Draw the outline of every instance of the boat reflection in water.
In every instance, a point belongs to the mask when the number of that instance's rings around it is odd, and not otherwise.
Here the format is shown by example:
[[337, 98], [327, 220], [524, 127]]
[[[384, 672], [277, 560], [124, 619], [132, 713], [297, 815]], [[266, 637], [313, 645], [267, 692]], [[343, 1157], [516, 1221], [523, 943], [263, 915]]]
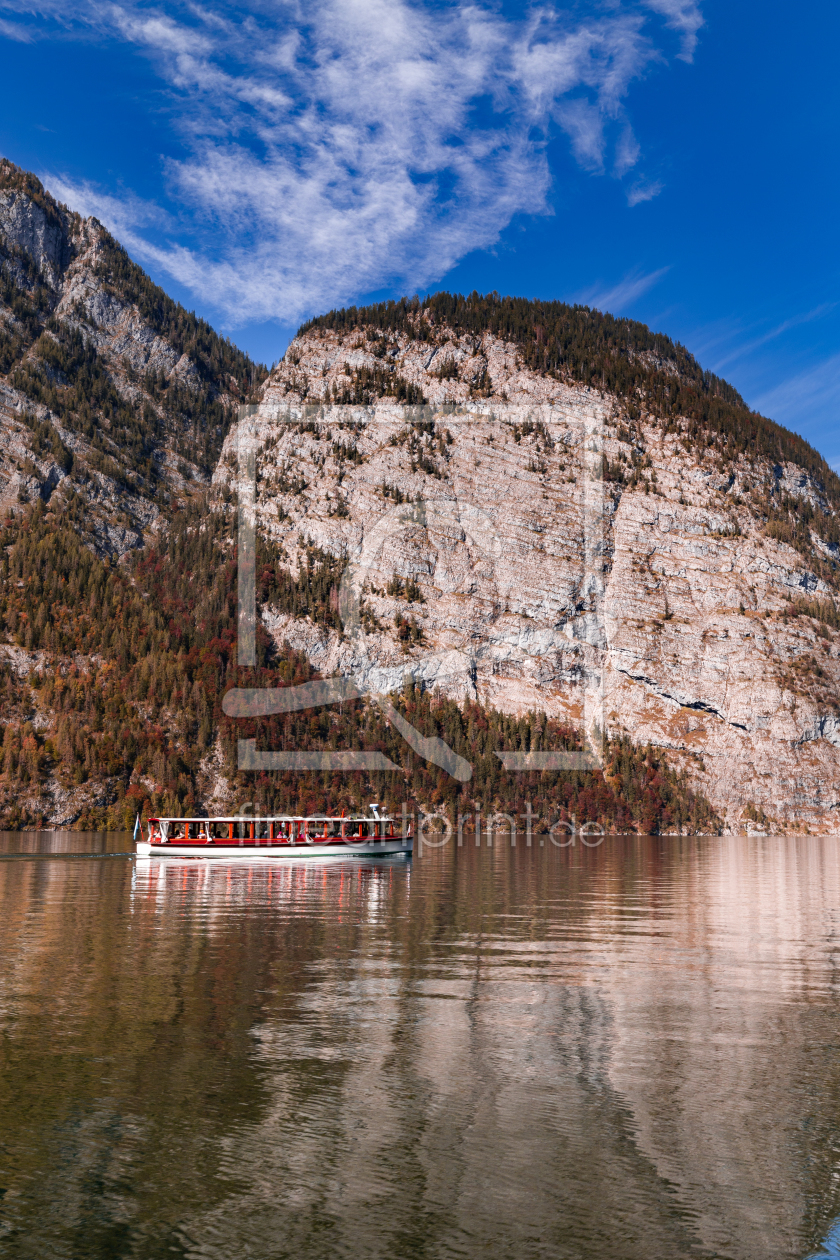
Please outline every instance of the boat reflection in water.
[[448, 846], [413, 861], [177, 862], [122, 859], [0, 861], [0, 947], [3, 959], [0, 1119], [5, 1195], [1, 1252], [16, 1255], [352, 1256], [581, 1257], [654, 1260], [693, 1256], [768, 1258], [830, 1254], [838, 1198], [840, 859], [834, 839], [609, 838], [599, 849]]

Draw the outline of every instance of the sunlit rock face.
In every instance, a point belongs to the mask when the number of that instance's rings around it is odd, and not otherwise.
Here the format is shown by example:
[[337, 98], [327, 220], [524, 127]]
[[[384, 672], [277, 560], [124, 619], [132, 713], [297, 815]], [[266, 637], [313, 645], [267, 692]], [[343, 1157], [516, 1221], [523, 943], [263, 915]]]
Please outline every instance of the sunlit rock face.
[[[0, 577], [0, 726], [7, 741], [27, 741], [34, 760], [31, 771], [5, 756], [0, 781], [0, 816], [8, 826], [67, 826], [111, 805], [131, 774], [133, 752], [109, 766], [70, 768], [55, 751], [68, 720], [66, 706], [45, 700], [44, 682], [82, 675], [91, 705], [97, 707], [113, 676], [113, 660], [89, 647], [86, 626], [92, 616], [107, 639], [126, 630], [102, 596], [75, 590], [73, 581], [91, 557], [130, 570], [133, 553], [160, 540], [180, 505], [190, 500], [199, 508], [220, 452], [223, 432], [258, 371], [247, 357], [155, 286], [100, 223], [60, 205], [35, 177], [0, 157], [0, 526], [4, 535], [0, 558], [6, 567]], [[76, 712], [79, 755], [86, 757], [97, 741], [88, 720]], [[224, 790], [214, 753], [198, 777]], [[129, 717], [141, 730], [148, 726], [148, 709], [129, 703]], [[179, 714], [171, 712], [162, 719], [177, 740]], [[118, 668], [123, 679], [132, 666], [126, 656]]]
[[[739, 457], [724, 463], [715, 449], [690, 442], [680, 421], [628, 416], [627, 403], [606, 393], [534, 374], [519, 364], [516, 347], [492, 337], [462, 337], [438, 327], [432, 344], [394, 333], [386, 342], [357, 329], [345, 336], [316, 328], [296, 340], [266, 383], [259, 412], [230, 433], [215, 475], [217, 486], [236, 482], [238, 448], [256, 449], [256, 514], [260, 530], [282, 544], [294, 573], [312, 546], [349, 561], [340, 593], [344, 633], [268, 606], [261, 614], [273, 637], [303, 651], [324, 676], [353, 674], [368, 690], [394, 690], [408, 673], [426, 686], [512, 712], [536, 708], [585, 728], [591, 739], [600, 729], [666, 748], [714, 804], [727, 830], [805, 827], [832, 831], [839, 798], [838, 638], [822, 621], [794, 614], [803, 601], [829, 600], [832, 590], [798, 550], [768, 537], [756, 500], [771, 484], [801, 502], [827, 509], [822, 487], [797, 466]], [[336, 406], [361, 374], [372, 380], [386, 358], [390, 369], [431, 404], [414, 424], [394, 399], [380, 396], [367, 406]], [[831, 554], [831, 545], [814, 537], [815, 554]]]
[[221, 442], [221, 427], [215, 412], [241, 400], [240, 382], [221, 371], [209, 372], [200, 352], [215, 354], [222, 340], [182, 311], [150, 283], [96, 219], [83, 217], [56, 202], [34, 178], [0, 159], [0, 512], [5, 515], [39, 499], [58, 512], [72, 495], [84, 501], [86, 542], [102, 557], [121, 557], [165, 527], [166, 509], [173, 497], [188, 495], [207, 482]]

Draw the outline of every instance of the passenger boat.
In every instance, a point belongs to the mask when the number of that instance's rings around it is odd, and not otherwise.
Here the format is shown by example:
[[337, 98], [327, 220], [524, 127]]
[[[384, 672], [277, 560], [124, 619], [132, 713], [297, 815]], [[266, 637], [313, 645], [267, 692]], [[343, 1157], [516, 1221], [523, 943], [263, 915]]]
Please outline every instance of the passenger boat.
[[149, 818], [148, 823], [148, 839], [137, 841], [136, 852], [138, 857], [160, 856], [165, 857], [216, 858], [231, 857], [289, 858], [409, 855], [412, 851], [413, 841], [411, 823], [407, 824], [404, 835], [393, 817], [380, 815], [377, 805], [371, 805], [371, 815], [354, 817], [281, 815], [269, 817]]

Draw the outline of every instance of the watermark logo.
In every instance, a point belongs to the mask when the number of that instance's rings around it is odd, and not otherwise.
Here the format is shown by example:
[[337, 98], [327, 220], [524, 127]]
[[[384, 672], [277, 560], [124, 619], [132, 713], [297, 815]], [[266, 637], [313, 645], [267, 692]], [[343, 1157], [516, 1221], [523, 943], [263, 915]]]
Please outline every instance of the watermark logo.
[[422, 855], [423, 850], [444, 848], [454, 839], [458, 848], [468, 844], [470, 835], [475, 847], [501, 847], [507, 845], [515, 849], [519, 840], [526, 848], [550, 846], [565, 849], [581, 845], [586, 848], [598, 848], [607, 835], [600, 823], [588, 821], [579, 826], [574, 813], [565, 819], [548, 822], [535, 815], [530, 801], [525, 801], [525, 813], [519, 815], [499, 811], [484, 816], [480, 808], [468, 814], [458, 814], [454, 825], [444, 812], [422, 810], [416, 816], [403, 806], [403, 836], [415, 835], [418, 852]]
[[[575, 813], [564, 819], [544, 820], [533, 812], [532, 802], [526, 800], [523, 813], [514, 814], [503, 812], [483, 813], [480, 807], [468, 813], [459, 813], [454, 823], [445, 811], [421, 806], [417, 809], [405, 801], [393, 819], [380, 814], [377, 805], [369, 822], [395, 822], [394, 839], [413, 842], [420, 856], [426, 850], [440, 850], [452, 843], [457, 847], [550, 847], [569, 850], [578, 846], [591, 849], [600, 847], [606, 838], [606, 831], [599, 822], [587, 821], [579, 824]], [[257, 802], [246, 801], [238, 808], [237, 818], [254, 824], [257, 836], [262, 818]], [[369, 845], [369, 837], [361, 837], [357, 840], [343, 840], [350, 848]]]
[[[591, 769], [599, 764], [599, 744], [604, 731], [604, 575], [606, 499], [602, 475], [604, 417], [593, 403], [583, 417], [551, 406], [488, 405], [400, 407], [384, 401], [374, 407], [242, 407], [235, 435], [238, 506], [238, 665], [256, 666], [256, 563], [258, 530], [268, 526], [271, 504], [271, 481], [270, 468], [314, 467], [323, 483], [310, 492], [294, 527], [324, 548], [342, 546], [347, 558], [337, 597], [348, 667], [332, 677], [284, 688], [237, 688], [224, 695], [223, 711], [234, 718], [256, 718], [332, 705], [364, 697], [374, 703], [417, 755], [462, 783], [471, 781], [473, 765], [440, 738], [423, 736], [390, 700], [409, 676], [418, 685], [458, 695], [474, 689], [481, 669], [492, 678], [497, 662], [521, 671], [538, 696], [541, 670], [559, 638], [574, 647], [582, 664], [566, 683], [576, 688], [580, 721], [588, 746], [579, 752], [503, 750], [496, 754], [508, 772]], [[436, 624], [435, 639], [397, 667], [372, 646], [364, 615], [364, 593], [390, 576], [392, 582], [423, 580], [424, 590], [446, 602], [448, 612]], [[256, 739], [241, 739], [237, 748], [240, 771], [399, 771], [384, 753], [361, 748], [332, 750], [258, 749]], [[364, 474], [353, 481], [350, 512], [342, 455], [364, 446]], [[319, 491], [342, 504], [341, 523], [350, 518], [352, 530], [333, 530], [318, 515], [328, 500]], [[523, 583], [522, 567], [544, 554], [544, 583]], [[559, 547], [574, 556], [571, 570], [566, 556], [563, 584], [556, 579]], [[412, 572], [418, 554], [422, 554], [422, 571]]]

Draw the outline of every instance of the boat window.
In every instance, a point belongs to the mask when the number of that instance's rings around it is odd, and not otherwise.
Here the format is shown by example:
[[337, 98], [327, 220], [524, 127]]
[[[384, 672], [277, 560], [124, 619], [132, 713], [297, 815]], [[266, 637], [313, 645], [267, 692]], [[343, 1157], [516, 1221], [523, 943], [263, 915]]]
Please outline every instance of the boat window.
[[170, 824], [169, 837], [170, 840], [183, 839], [185, 836], [185, 826], [183, 822], [174, 822]]
[[332, 838], [340, 836], [341, 832], [341, 827], [340, 820], [332, 819], [327, 821], [325, 828], [325, 833], [328, 837]]
[[228, 840], [230, 837], [230, 824], [227, 822], [217, 822], [210, 823], [210, 831], [211, 837], [215, 840]]
[[257, 839], [261, 839], [265, 840], [269, 839], [269, 824], [267, 821], [259, 820], [254, 823], [254, 837]]
[[244, 820], [240, 819], [233, 822], [233, 840], [245, 840], [251, 838], [251, 824], [250, 820]]
[[274, 837], [277, 839], [281, 839], [285, 840], [289, 838], [290, 834], [290, 825], [288, 821], [282, 821], [274, 823]]

